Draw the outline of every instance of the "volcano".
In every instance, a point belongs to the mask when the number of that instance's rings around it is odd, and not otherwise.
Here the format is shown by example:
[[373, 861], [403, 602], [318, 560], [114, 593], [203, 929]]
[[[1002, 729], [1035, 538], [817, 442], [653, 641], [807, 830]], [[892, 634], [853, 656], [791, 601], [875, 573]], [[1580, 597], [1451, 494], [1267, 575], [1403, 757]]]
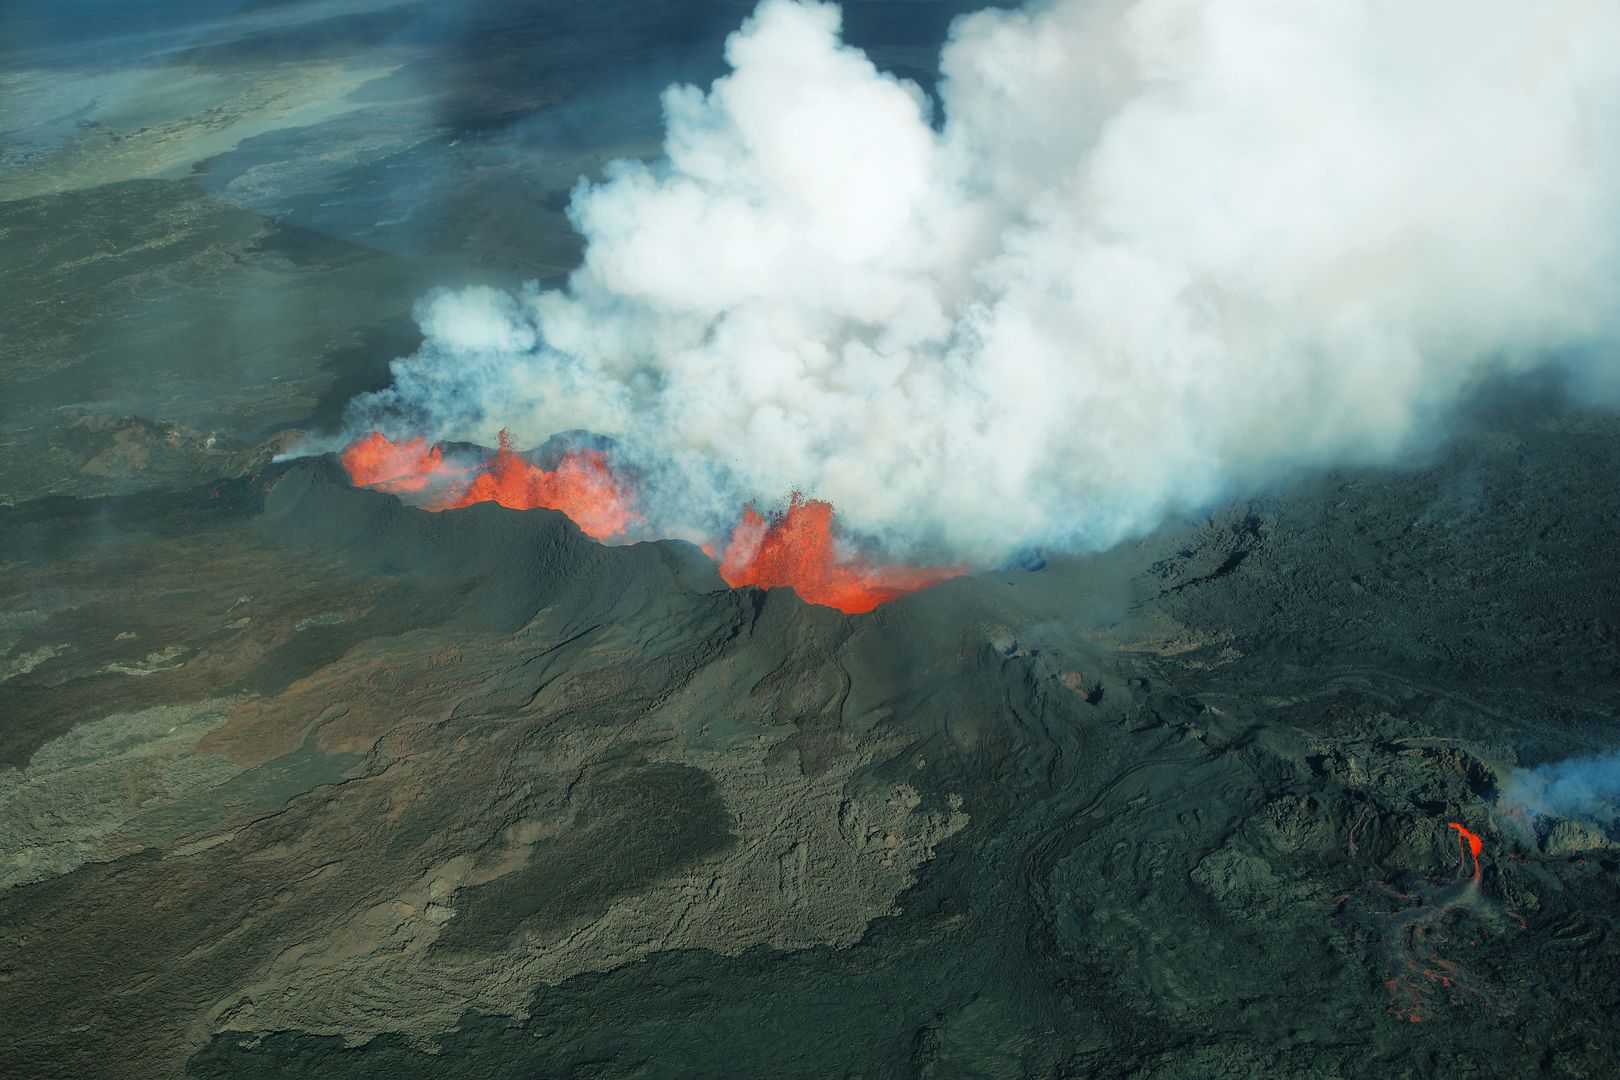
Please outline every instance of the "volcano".
[[370, 0], [20, 4], [0, 17], [0, 335], [0, 1072], [5, 1080], [645, 1080], [649, 1078], [1600, 1078], [1620, 1072], [1620, 412], [1614, 406], [1620, 7], [1590, 5], [1046, 2], [1018, 9], [924, 0], [818, 3], [375, 3]]

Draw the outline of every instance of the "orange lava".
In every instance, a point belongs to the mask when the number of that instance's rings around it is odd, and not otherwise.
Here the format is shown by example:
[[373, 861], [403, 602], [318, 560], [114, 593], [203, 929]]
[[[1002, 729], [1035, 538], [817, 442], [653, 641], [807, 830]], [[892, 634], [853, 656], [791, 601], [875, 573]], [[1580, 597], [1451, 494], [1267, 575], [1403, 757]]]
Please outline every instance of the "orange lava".
[[1477, 878], [1481, 876], [1480, 858], [1483, 848], [1483, 841], [1481, 837], [1457, 822], [1448, 822], [1449, 827], [1457, 831], [1465, 859], [1471, 855], [1473, 862], [1473, 877]]
[[729, 586], [792, 587], [802, 600], [851, 613], [867, 612], [891, 599], [965, 573], [961, 567], [933, 567], [873, 566], [856, 559], [840, 558], [835, 548], [833, 506], [822, 500], [804, 500], [794, 493], [786, 510], [766, 516], [746, 507], [720, 560], [720, 574]]
[[595, 450], [577, 450], [566, 453], [554, 470], [543, 470], [511, 449], [508, 433], [501, 431], [497, 453], [462, 491], [432, 509], [448, 509], [490, 501], [512, 509], [548, 508], [564, 512], [588, 535], [599, 540], [623, 535], [636, 516], [632, 508], [633, 494], [627, 485], [613, 473], [604, 454]]
[[430, 447], [424, 438], [417, 437], [397, 444], [378, 432], [374, 432], [350, 444], [341, 454], [342, 463], [356, 486], [370, 487], [393, 493], [420, 492], [442, 474], [445, 468], [440, 449], [436, 444]]
[[555, 470], [543, 470], [512, 450], [507, 432], [501, 431], [496, 456], [478, 467], [457, 467], [445, 461], [440, 448], [419, 437], [397, 443], [374, 431], [350, 444], [340, 456], [354, 484], [398, 494], [424, 493], [431, 488], [444, 493], [425, 508], [437, 511], [489, 501], [514, 509], [549, 508], [566, 513], [586, 534], [600, 540], [622, 535], [635, 519], [633, 493], [627, 483], [613, 473], [604, 454], [591, 449], [566, 452]]
[[[419, 497], [417, 504], [436, 512], [491, 501], [512, 509], [547, 508], [562, 511], [595, 540], [622, 538], [639, 520], [633, 486], [614, 471], [607, 457], [598, 450], [569, 450], [553, 470], [542, 469], [513, 449], [503, 429], [495, 455], [483, 464], [462, 466], [446, 461], [439, 446], [418, 438], [395, 442], [375, 431], [351, 443], [340, 456], [355, 485]], [[794, 495], [785, 510], [766, 516], [746, 507], [723, 552], [716, 556], [716, 545], [704, 544], [703, 551], [720, 562], [721, 577], [731, 586], [793, 587], [801, 599], [850, 613], [867, 612], [892, 599], [965, 573], [962, 567], [914, 567], [877, 565], [838, 554], [835, 538], [836, 524], [831, 504]]]
[[1464, 946], [1478, 948], [1487, 934], [1505, 930], [1507, 918], [1524, 928], [1524, 919], [1485, 893], [1480, 873], [1483, 838], [1457, 822], [1446, 823], [1458, 834], [1465, 871], [1472, 859], [1473, 874], [1459, 874], [1443, 884], [1421, 881], [1400, 888], [1380, 881], [1334, 898], [1341, 904], [1333, 920], [1343, 927], [1350, 940], [1368, 944], [1380, 965], [1392, 1016], [1418, 1024], [1445, 1006], [1466, 1008], [1470, 1012], [1509, 1016], [1515, 1011], [1511, 989], [1472, 971], [1455, 958]]

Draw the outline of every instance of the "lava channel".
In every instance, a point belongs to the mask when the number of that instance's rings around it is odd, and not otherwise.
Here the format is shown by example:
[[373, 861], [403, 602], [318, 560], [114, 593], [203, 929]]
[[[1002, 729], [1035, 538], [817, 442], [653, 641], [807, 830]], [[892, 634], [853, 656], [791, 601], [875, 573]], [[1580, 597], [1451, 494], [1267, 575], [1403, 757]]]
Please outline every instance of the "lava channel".
[[1451, 957], [1463, 945], [1477, 948], [1487, 932], [1496, 932], [1504, 927], [1502, 904], [1482, 894], [1482, 838], [1459, 823], [1446, 823], [1458, 834], [1461, 856], [1458, 877], [1440, 887], [1423, 883], [1407, 891], [1380, 881], [1343, 897], [1334, 921], [1344, 923], [1351, 939], [1371, 941], [1379, 960], [1380, 974], [1389, 999], [1388, 1011], [1400, 1021], [1421, 1022], [1442, 1002], [1504, 1014], [1511, 1008], [1502, 994]]

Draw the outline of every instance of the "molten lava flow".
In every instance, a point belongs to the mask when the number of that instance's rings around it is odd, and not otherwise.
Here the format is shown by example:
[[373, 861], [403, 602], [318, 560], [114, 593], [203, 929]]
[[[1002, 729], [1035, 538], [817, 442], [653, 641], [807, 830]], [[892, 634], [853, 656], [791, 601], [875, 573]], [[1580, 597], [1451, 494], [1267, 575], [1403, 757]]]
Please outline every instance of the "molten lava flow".
[[1506, 1015], [1512, 1011], [1513, 1000], [1505, 987], [1494, 985], [1469, 970], [1454, 958], [1464, 944], [1477, 948], [1486, 935], [1505, 929], [1504, 916], [1518, 917], [1483, 892], [1480, 861], [1484, 840], [1460, 823], [1447, 822], [1458, 833], [1465, 870], [1472, 858], [1473, 874], [1459, 875], [1443, 885], [1421, 881], [1401, 890], [1379, 882], [1343, 895], [1336, 919], [1353, 939], [1370, 944], [1382, 967], [1382, 976], [1390, 997], [1390, 1012], [1402, 1021], [1419, 1022], [1447, 1002]]
[[[640, 521], [633, 489], [598, 449], [568, 451], [553, 470], [543, 469], [514, 450], [504, 429], [493, 457], [479, 465], [457, 465], [446, 461], [440, 447], [417, 438], [395, 443], [376, 431], [350, 444], [340, 455], [355, 484], [398, 494], [419, 494], [418, 504], [436, 512], [491, 501], [512, 509], [550, 508], [566, 513], [587, 535], [599, 540], [621, 537]], [[964, 567], [879, 566], [838, 553], [832, 505], [793, 494], [786, 509], [767, 516], [747, 507], [719, 558], [721, 576], [730, 586], [793, 587], [802, 600], [852, 613], [866, 612], [891, 599], [965, 573]], [[715, 558], [715, 545], [704, 545], [704, 551]]]
[[1459, 833], [1459, 839], [1463, 852], [1465, 862], [1470, 855], [1473, 860], [1473, 878], [1477, 879], [1481, 876], [1480, 857], [1483, 847], [1482, 838], [1459, 823], [1449, 821], [1448, 826]]
[[341, 454], [341, 461], [355, 485], [374, 488], [391, 493], [419, 492], [444, 475], [446, 469], [440, 449], [436, 444], [431, 447], [420, 437], [397, 443], [374, 431], [350, 444]]
[[588, 535], [600, 540], [622, 535], [634, 519], [631, 490], [613, 473], [604, 454], [595, 450], [576, 450], [567, 452], [554, 470], [544, 470], [512, 450], [507, 432], [500, 432], [497, 453], [465, 488], [432, 509], [451, 509], [489, 500], [512, 509], [550, 508], [565, 513]]
[[848, 613], [866, 612], [894, 598], [964, 573], [960, 567], [913, 568], [898, 566], [871, 566], [857, 559], [841, 558], [835, 549], [833, 506], [821, 500], [804, 500], [795, 493], [786, 510], [767, 517], [747, 507], [721, 558], [720, 574], [729, 586], [791, 587], [807, 602], [833, 607]]

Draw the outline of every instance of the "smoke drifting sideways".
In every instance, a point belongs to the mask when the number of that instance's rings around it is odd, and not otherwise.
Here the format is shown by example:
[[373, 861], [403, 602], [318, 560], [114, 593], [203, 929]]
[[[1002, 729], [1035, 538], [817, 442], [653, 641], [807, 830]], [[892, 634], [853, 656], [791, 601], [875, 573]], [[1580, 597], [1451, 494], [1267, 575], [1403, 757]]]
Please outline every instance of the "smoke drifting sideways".
[[1576, 821], [1610, 831], [1620, 830], [1620, 749], [1608, 752], [1547, 763], [1531, 768], [1514, 770], [1500, 787], [1496, 804], [1510, 819], [1532, 825], [1558, 819]]
[[419, 303], [422, 348], [393, 364], [394, 385], [351, 403], [347, 431], [483, 441], [500, 426], [528, 444], [577, 427], [612, 436], [641, 473], [645, 500], [665, 535], [713, 535], [745, 503], [772, 506], [793, 490], [832, 502], [847, 525], [890, 548], [986, 565], [1028, 548], [1096, 549], [1300, 468], [1393, 461], [1442, 437], [1448, 412], [1485, 379], [1557, 363], [1596, 386], [1613, 372], [1620, 231], [1620, 7], [1606, 0], [1318, 0], [1063, 0], [958, 19], [940, 58], [939, 104], [840, 43], [840, 10], [827, 4], [766, 0], [726, 45], [729, 72], [709, 87], [665, 90], [664, 158], [614, 164], [601, 184], [576, 186], [569, 212], [587, 247], [565, 289], [440, 291]]

